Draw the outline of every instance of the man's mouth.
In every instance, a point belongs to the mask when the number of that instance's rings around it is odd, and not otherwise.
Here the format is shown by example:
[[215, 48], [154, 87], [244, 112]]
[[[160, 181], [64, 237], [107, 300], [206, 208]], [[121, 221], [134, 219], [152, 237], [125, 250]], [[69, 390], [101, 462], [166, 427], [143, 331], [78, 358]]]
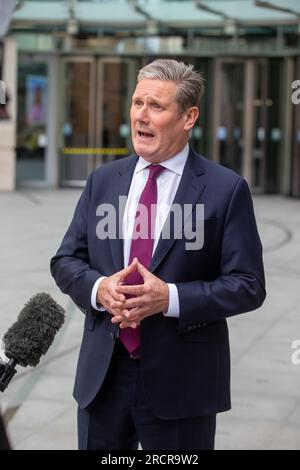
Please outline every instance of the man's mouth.
[[138, 132], [139, 137], [146, 138], [153, 138], [154, 136], [155, 135], [149, 132], [142, 131], [138, 131]]

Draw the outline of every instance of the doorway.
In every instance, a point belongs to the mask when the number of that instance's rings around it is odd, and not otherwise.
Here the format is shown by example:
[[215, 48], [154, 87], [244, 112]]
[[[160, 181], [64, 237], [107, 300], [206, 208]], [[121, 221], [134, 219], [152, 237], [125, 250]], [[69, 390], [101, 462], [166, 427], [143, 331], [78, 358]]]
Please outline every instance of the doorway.
[[214, 160], [232, 169], [242, 175], [248, 182], [254, 192], [280, 192], [280, 158], [283, 133], [282, 129], [281, 94], [283, 76], [282, 63], [280, 59], [255, 58], [245, 59], [222, 58], [215, 61], [214, 75], [213, 132], [212, 154]]
[[44, 184], [46, 181], [46, 167], [48, 140], [49, 112], [49, 62], [45, 59], [38, 59], [30, 57], [21, 57], [18, 66], [18, 102], [17, 125], [17, 144], [16, 153], [17, 157], [16, 168], [16, 181], [17, 185], [37, 183]]
[[63, 186], [83, 186], [90, 172], [98, 166], [102, 164], [127, 155], [131, 152], [129, 113], [131, 97], [135, 84], [137, 66], [135, 59], [81, 57], [64, 58], [62, 65], [61, 74], [64, 82], [60, 113], [62, 117], [60, 128], [61, 136], [61, 181]]

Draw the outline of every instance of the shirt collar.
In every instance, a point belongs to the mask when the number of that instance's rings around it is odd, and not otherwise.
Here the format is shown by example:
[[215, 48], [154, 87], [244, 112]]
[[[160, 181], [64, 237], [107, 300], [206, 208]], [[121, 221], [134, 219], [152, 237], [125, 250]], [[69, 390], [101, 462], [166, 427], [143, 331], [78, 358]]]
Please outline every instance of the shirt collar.
[[[177, 154], [161, 163], [161, 166], [163, 166], [169, 170], [172, 171], [181, 176], [188, 157], [189, 151], [189, 144], [187, 143], [183, 149]], [[140, 172], [151, 164], [140, 156], [139, 155], [139, 159], [136, 165], [135, 170], [135, 174]]]

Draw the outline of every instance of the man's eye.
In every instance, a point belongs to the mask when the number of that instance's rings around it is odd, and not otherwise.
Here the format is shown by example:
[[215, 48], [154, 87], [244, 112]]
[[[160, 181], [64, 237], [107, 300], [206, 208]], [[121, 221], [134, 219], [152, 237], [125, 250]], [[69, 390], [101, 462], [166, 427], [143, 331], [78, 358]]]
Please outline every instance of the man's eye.
[[157, 103], [153, 103], [152, 106], [153, 108], [157, 109], [161, 109], [161, 106]]

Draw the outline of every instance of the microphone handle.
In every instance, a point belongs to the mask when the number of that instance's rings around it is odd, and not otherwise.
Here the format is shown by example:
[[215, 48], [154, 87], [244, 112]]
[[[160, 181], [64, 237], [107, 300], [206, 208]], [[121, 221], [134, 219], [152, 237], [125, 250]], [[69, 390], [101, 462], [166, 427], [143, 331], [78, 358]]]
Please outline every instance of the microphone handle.
[[0, 361], [0, 391], [3, 392], [7, 387], [13, 377], [16, 373], [16, 369], [17, 361], [13, 358], [11, 358], [8, 363]]

